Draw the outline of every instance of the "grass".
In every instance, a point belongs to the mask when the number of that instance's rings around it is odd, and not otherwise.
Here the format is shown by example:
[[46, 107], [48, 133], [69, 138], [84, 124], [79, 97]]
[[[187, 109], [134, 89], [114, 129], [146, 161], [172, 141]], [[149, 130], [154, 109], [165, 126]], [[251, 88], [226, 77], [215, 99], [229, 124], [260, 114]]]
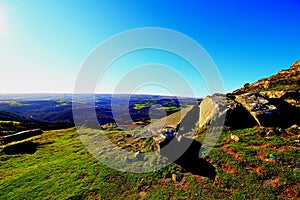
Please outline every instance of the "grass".
[[152, 121], [150, 118], [149, 120], [137, 121], [133, 122], [133, 124], [140, 125], [146, 125], [151, 123]]
[[[170, 103], [162, 107], [157, 108], [157, 110], [161, 110], [169, 112], [175, 112], [181, 110], [181, 108], [177, 106], [172, 105], [174, 104], [174, 100], [173, 99]], [[137, 110], [141, 110], [141, 109], [153, 106], [155, 103], [150, 101], [148, 102], [142, 103], [138, 103], [134, 104], [134, 109]]]
[[163, 107], [157, 108], [159, 110], [163, 110], [167, 112], [175, 112], [181, 110], [181, 108], [176, 106], [171, 106], [167, 107]]
[[155, 103], [153, 102], [148, 102], [144, 103], [139, 103], [141, 104], [138, 103], [134, 104], [134, 109], [137, 110], [141, 110], [141, 109], [153, 106]]
[[282, 80], [275, 83], [272, 83], [274, 84], [270, 87], [266, 89], [269, 91], [275, 90], [278, 91], [282, 91], [295, 90], [295, 91], [299, 90], [299, 80], [295, 79], [296, 80]]
[[[300, 185], [300, 169], [295, 167], [300, 160], [299, 150], [294, 141], [298, 137], [297, 133], [288, 135], [282, 134], [266, 134], [269, 130], [258, 128], [238, 130], [224, 130], [216, 146], [206, 159], [216, 168], [217, 176], [215, 181], [187, 172], [178, 165], [173, 163], [162, 169], [153, 172], [136, 174], [117, 171], [106, 166], [97, 160], [86, 150], [74, 129], [47, 131], [40, 135], [26, 140], [39, 144], [35, 154], [23, 154], [7, 155], [2, 151], [5, 146], [0, 146], [0, 199], [68, 199], [72, 197], [79, 199], [289, 199], [295, 199], [299, 197]], [[118, 131], [104, 132], [117, 142], [116, 137], [128, 138], [125, 132]], [[239, 142], [230, 141], [231, 133], [241, 138]], [[205, 135], [200, 131], [195, 139], [201, 141]], [[152, 145], [152, 140], [146, 140], [144, 148], [148, 148], [147, 144]], [[276, 156], [277, 160], [268, 157], [270, 153]], [[177, 176], [178, 180], [172, 180], [173, 173]]]

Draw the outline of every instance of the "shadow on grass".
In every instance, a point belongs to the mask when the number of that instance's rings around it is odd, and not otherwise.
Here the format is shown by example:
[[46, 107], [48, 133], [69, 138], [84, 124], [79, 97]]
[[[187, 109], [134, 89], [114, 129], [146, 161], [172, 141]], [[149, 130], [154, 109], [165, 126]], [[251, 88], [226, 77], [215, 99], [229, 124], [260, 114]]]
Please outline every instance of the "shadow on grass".
[[[216, 171], [214, 166], [204, 159], [199, 157], [199, 153], [202, 145], [200, 142], [189, 138], [183, 137], [179, 140], [176, 138], [173, 139], [173, 141], [167, 144], [162, 144], [160, 154], [166, 157], [171, 160], [174, 160], [174, 156], [176, 156], [176, 152], [175, 154], [174, 151], [181, 151], [181, 150], [189, 145], [189, 146], [185, 152], [177, 159], [173, 162], [179, 165], [184, 169], [187, 171], [193, 173], [191, 174], [207, 177], [213, 179], [211, 180], [215, 180], [216, 175]], [[163, 145], [168, 145], [167, 148], [163, 148]]]
[[7, 146], [2, 150], [5, 154], [9, 155], [20, 154], [34, 154], [36, 151], [38, 145], [37, 143], [29, 142], [28, 141], [26, 142], [20, 143], [8, 146]]
[[194, 132], [195, 127], [197, 122], [199, 118], [199, 109], [198, 105], [194, 105], [194, 106], [184, 118], [183, 118], [177, 126], [178, 135], [174, 137], [170, 142], [170, 140], [166, 140], [159, 144], [160, 148], [160, 154], [166, 157], [170, 160], [175, 160], [174, 163], [178, 164], [184, 169], [192, 174], [207, 177], [215, 180], [216, 174], [216, 170], [214, 166], [204, 159], [199, 157], [199, 155], [202, 144], [199, 142], [190, 138], [185, 137], [182, 133], [187, 133]]

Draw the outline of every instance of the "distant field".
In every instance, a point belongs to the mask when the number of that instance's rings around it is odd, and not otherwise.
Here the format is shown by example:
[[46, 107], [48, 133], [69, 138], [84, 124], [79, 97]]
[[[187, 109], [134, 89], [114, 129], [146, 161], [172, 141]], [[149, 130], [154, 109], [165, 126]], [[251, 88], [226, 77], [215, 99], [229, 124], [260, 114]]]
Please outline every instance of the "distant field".
[[0, 104], [8, 104], [12, 106], [25, 106], [28, 104], [24, 104], [20, 102], [16, 101], [0, 101]]
[[7, 124], [20, 125], [21, 123], [22, 122], [14, 121], [10, 121], [0, 120], [0, 125], [3, 124]]

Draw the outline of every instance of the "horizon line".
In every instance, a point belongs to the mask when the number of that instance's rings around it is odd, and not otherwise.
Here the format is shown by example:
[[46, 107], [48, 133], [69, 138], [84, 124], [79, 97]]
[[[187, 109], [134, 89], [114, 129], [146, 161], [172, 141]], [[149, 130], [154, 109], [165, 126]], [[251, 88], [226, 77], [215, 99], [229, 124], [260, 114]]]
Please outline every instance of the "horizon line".
[[165, 94], [158, 94], [140, 93], [133, 94], [127, 93], [80, 93], [62, 92], [4, 92], [0, 92], [0, 95], [133, 95], [158, 96], [174, 97], [189, 98], [194, 98], [198, 99], [199, 98], [203, 98], [209, 95], [204, 95], [204, 97], [196, 96], [190, 96], [180, 95], [180, 96]]

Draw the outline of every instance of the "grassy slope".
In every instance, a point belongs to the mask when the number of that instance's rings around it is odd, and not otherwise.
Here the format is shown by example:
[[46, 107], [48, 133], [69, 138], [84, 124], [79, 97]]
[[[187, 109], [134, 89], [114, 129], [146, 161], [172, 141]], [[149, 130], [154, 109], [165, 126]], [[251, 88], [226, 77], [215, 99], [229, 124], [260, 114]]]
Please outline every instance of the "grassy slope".
[[[144, 174], [135, 174], [119, 172], [101, 164], [87, 152], [73, 129], [49, 131], [40, 136], [35, 137], [30, 141], [39, 143], [37, 151], [33, 154], [26, 154], [8, 155], [4, 154], [0, 146], [0, 199], [42, 199], [67, 199], [71, 197], [78, 197], [86, 199], [221, 199], [274, 199], [278, 196], [284, 198], [294, 198], [299, 197], [300, 177], [299, 169], [294, 168], [300, 157], [294, 140], [299, 138], [297, 131], [288, 135], [263, 129], [249, 129], [224, 132], [217, 147], [212, 151], [208, 159], [217, 169], [217, 177], [214, 183], [208, 179], [185, 172], [180, 167], [174, 164], [155, 172]], [[240, 142], [234, 142], [229, 139], [231, 132], [241, 137]], [[270, 153], [276, 155], [281, 161], [267, 158]], [[176, 174], [181, 180], [175, 181], [171, 179], [171, 174]], [[205, 133], [199, 133], [196, 139], [201, 141]], [[270, 132], [267, 138], [265, 136], [266, 132]]]

